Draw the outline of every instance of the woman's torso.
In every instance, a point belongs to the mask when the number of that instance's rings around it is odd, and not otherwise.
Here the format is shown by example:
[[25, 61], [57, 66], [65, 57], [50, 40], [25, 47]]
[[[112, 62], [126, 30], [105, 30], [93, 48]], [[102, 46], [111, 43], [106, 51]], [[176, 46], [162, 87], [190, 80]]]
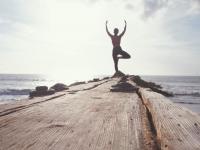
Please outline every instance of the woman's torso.
[[112, 41], [113, 47], [117, 47], [120, 46], [121, 40], [121, 36], [113, 36], [111, 37]]

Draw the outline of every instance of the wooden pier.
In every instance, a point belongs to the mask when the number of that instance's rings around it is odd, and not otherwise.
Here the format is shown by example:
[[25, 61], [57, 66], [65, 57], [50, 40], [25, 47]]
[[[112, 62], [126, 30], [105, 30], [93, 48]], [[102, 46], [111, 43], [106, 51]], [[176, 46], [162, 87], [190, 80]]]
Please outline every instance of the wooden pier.
[[50, 96], [40, 97], [13, 103], [0, 105], [0, 150], [91, 150], [155, 150], [160, 149], [179, 150], [195, 150], [200, 149], [200, 117], [196, 114], [171, 102], [170, 100], [160, 94], [153, 92], [149, 89], [141, 88], [136, 92], [131, 93], [121, 92], [110, 92], [111, 85], [116, 84], [119, 80], [117, 77], [74, 86], [72, 86], [67, 90]]

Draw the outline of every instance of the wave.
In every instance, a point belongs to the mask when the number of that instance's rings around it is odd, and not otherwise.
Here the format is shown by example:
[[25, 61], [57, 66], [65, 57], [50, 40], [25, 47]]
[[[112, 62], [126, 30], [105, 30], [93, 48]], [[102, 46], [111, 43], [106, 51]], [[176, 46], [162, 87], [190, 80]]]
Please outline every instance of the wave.
[[21, 82], [47, 82], [47, 80], [43, 79], [21, 79], [15, 78], [17, 79], [13, 78], [15, 79], [9, 79], [5, 78], [4, 80], [4, 78], [0, 78], [0, 81], [5, 82], [14, 82], [12, 81]]
[[187, 96], [200, 97], [200, 93], [198, 92], [194, 92], [190, 93], [175, 93], [172, 95], [179, 96]]
[[30, 89], [19, 89], [21, 90], [15, 89], [4, 89], [0, 90], [0, 95], [29, 95], [29, 92], [32, 90]]
[[179, 102], [174, 102], [174, 103], [187, 104], [200, 104], [200, 103], [196, 102], [189, 102], [177, 101]]
[[0, 74], [0, 81], [4, 82], [7, 81], [5, 82], [10, 82], [14, 81], [17, 82], [15, 81], [20, 82], [42, 82], [47, 81], [45, 76], [43, 75], [38, 75], [28, 74], [30, 75], [22, 74]]

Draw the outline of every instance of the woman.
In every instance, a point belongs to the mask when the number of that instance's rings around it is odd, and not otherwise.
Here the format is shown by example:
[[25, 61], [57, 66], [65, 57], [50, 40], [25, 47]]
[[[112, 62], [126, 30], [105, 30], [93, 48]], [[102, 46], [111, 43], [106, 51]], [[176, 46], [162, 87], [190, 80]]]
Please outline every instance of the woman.
[[121, 41], [121, 38], [124, 34], [125, 33], [127, 24], [125, 20], [124, 23], [125, 21], [125, 26], [123, 31], [119, 36], [118, 33], [119, 32], [118, 28], [115, 28], [114, 31], [114, 35], [112, 35], [108, 30], [108, 26], [107, 28], [108, 21], [106, 21], [106, 31], [107, 33], [111, 38], [113, 46], [113, 58], [115, 67], [115, 71], [118, 72], [118, 60], [121, 59], [129, 59], [131, 57], [127, 52], [123, 51], [120, 45]]

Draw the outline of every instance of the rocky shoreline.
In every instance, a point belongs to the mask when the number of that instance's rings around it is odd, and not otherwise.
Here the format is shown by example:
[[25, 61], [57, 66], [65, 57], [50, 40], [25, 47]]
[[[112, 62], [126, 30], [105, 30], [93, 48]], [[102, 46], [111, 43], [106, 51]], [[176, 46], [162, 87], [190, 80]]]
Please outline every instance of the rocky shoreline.
[[[145, 88], [149, 88], [153, 91], [161, 94], [167, 97], [172, 97], [173, 95], [173, 94], [163, 90], [162, 89], [161, 85], [155, 84], [157, 83], [149, 82], [148, 82], [142, 79], [140, 76], [136, 75], [126, 75], [120, 71], [118, 72], [117, 72], [111, 77], [105, 77], [101, 79], [99, 78], [95, 78], [91, 80], [87, 81], [83, 81], [75, 82], [73, 83], [68, 86], [63, 83], [56, 83], [56, 84], [49, 88], [46, 86], [37, 86], [33, 92], [32, 90], [29, 94], [29, 96], [30, 98], [43, 96], [55, 94], [57, 92], [68, 90], [70, 89], [70, 87], [78, 85], [85, 84], [93, 82], [98, 82], [104, 80], [119, 77], [122, 79], [118, 82], [126, 82], [126, 81], [128, 78], [135, 83], [137, 84], [135, 85]], [[126, 88], [125, 86], [124, 88]]]

